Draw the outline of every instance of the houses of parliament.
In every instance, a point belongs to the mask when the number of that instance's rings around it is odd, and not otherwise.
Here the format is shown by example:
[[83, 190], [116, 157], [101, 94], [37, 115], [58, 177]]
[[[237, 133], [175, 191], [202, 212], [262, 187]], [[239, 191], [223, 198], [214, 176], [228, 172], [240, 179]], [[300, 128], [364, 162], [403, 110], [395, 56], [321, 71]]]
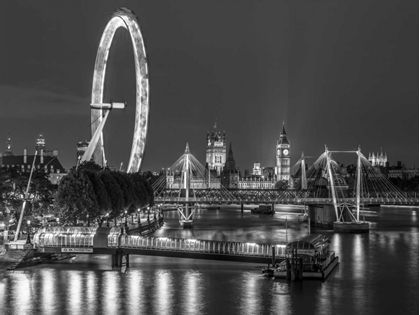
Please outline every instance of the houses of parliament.
[[233, 153], [232, 143], [229, 144], [229, 148], [228, 152], [225, 132], [222, 133], [217, 130], [217, 122], [211, 133], [207, 132], [206, 159], [206, 167], [215, 177], [220, 178], [220, 183], [227, 188], [232, 189], [274, 189], [277, 181], [285, 181], [289, 182], [291, 178], [290, 173], [290, 167], [291, 145], [287, 137], [284, 123], [278, 140], [275, 147], [275, 157], [276, 165], [273, 167], [261, 167], [260, 163], [256, 162], [251, 174], [245, 170], [243, 177], [236, 163]]

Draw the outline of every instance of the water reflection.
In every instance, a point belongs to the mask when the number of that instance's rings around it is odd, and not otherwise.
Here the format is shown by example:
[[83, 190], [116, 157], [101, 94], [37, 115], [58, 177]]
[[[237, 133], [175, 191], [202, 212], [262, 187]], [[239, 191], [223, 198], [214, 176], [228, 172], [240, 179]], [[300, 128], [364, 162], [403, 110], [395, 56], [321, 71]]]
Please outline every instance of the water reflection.
[[17, 314], [29, 314], [32, 310], [32, 303], [23, 303], [23, 301], [27, 301], [31, 299], [31, 294], [34, 292], [31, 292], [31, 283], [29, 278], [24, 274], [18, 273], [14, 273], [10, 275], [12, 284], [11, 289], [11, 297], [12, 299], [11, 304], [11, 308], [16, 311]]
[[93, 314], [97, 312], [97, 300], [98, 302], [97, 295], [96, 297], [98, 291], [97, 288], [97, 282], [98, 280], [95, 272], [93, 271], [89, 271], [87, 275], [86, 284], [86, 291], [84, 290], [86, 293], [86, 304], [88, 312], [88, 313]]
[[44, 314], [53, 314], [54, 312], [55, 301], [54, 300], [55, 284], [57, 283], [56, 278], [56, 271], [53, 269], [42, 269], [40, 272], [40, 280], [43, 285], [38, 290], [42, 293], [41, 297], [42, 303], [42, 310]]
[[[155, 273], [156, 284], [153, 297], [153, 306], [152, 304], [154, 314], [172, 314], [174, 304], [173, 298], [174, 290], [178, 290], [178, 286], [174, 287], [172, 280], [172, 276], [170, 272], [165, 270], [157, 270]], [[185, 296], [180, 298], [186, 298]]]
[[135, 269], [129, 271], [128, 278], [128, 295], [129, 299], [128, 302], [129, 310], [130, 314], [146, 313], [143, 302], [144, 294], [144, 287], [145, 281], [143, 278], [143, 274], [141, 270]]
[[81, 310], [81, 305], [83, 301], [81, 296], [82, 290], [81, 291], [82, 285], [82, 279], [80, 271], [65, 271], [66, 279], [68, 283], [67, 288], [66, 303], [66, 307], [67, 311], [71, 314], [80, 314]]
[[106, 272], [102, 274], [103, 283], [103, 287], [101, 291], [100, 299], [103, 301], [103, 305], [102, 314], [116, 314], [121, 311], [120, 306], [120, 296], [119, 294], [121, 285], [118, 272]]
[[262, 293], [259, 286], [261, 282], [260, 283], [260, 278], [255, 275], [255, 273], [247, 273], [242, 274], [241, 285], [240, 314], [251, 314], [249, 315], [258, 314], [261, 306], [261, 299]]
[[6, 296], [7, 296], [6, 292], [6, 288], [9, 288], [8, 283], [8, 278], [6, 278], [1, 272], [0, 275], [0, 310], [2, 310], [6, 309]]
[[363, 237], [361, 234], [358, 234], [353, 236], [353, 242], [352, 261], [353, 275], [355, 279], [359, 279], [365, 276], [366, 276], [366, 263], [367, 263], [365, 255], [364, 255], [362, 243]]
[[184, 274], [182, 284], [182, 288], [178, 288], [178, 290], [181, 290], [181, 294], [183, 309], [183, 313], [188, 314], [199, 314], [204, 312], [205, 304], [205, 298], [203, 295], [203, 281], [202, 274], [198, 272], [194, 271], [188, 271]]
[[[130, 256], [131, 270], [125, 274], [111, 268], [109, 256], [78, 256], [74, 261], [62, 261], [53, 265], [43, 265], [24, 269], [24, 273], [5, 273], [0, 281], [0, 309], [2, 314], [138, 314], [309, 314], [418, 314], [418, 300], [419, 256], [418, 247], [419, 243], [418, 222], [413, 226], [411, 209], [406, 211], [387, 209], [374, 218], [377, 229], [368, 234], [334, 234], [330, 232], [318, 231], [328, 234], [332, 239], [331, 248], [340, 258], [340, 263], [326, 281], [288, 282], [284, 280], [273, 280], [260, 277], [260, 264], [254, 264], [145, 256]], [[217, 218], [215, 210], [202, 210], [200, 220], [194, 230], [186, 231], [177, 226], [164, 225], [181, 235], [195, 234], [193, 238], [234, 237], [240, 241], [276, 243], [284, 240], [284, 219], [256, 216], [252, 217], [245, 211], [242, 219], [239, 213], [220, 210]], [[289, 223], [290, 235], [296, 238], [307, 235], [307, 225], [296, 222]]]
[[288, 282], [275, 280], [272, 285], [271, 294], [272, 297], [271, 302], [270, 312], [273, 314], [291, 314], [292, 309], [291, 304], [290, 290]]

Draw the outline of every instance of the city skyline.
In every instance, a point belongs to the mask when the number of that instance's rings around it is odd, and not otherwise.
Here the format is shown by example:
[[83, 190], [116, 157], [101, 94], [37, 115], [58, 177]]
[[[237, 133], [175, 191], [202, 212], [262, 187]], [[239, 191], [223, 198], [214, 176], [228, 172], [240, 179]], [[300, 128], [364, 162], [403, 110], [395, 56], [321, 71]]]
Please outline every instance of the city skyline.
[[[58, 149], [61, 163], [68, 169], [76, 162], [76, 143], [90, 138], [90, 113], [89, 108], [94, 62], [100, 37], [111, 12], [120, 6], [126, 6], [136, 12], [144, 38], [150, 71], [150, 120], [148, 138], [142, 170], [155, 170], [170, 166], [183, 151], [186, 141], [199, 160], [205, 161], [205, 137], [217, 117], [219, 130], [226, 132], [227, 143], [232, 142], [237, 163], [241, 169], [250, 169], [256, 160], [263, 166], [275, 166], [275, 148], [284, 120], [292, 148], [292, 165], [302, 153], [317, 157], [323, 152], [325, 143], [332, 150], [356, 150], [359, 144], [364, 155], [383, 149], [392, 165], [401, 159], [407, 166], [418, 165], [418, 40], [414, 4], [380, 2], [303, 4], [282, 2], [242, 3], [196, 3], [184, 2], [163, 6], [158, 3], [137, 3], [133, 1], [87, 3], [83, 1], [59, 4], [40, 1], [35, 4], [18, 1], [1, 5], [2, 42], [9, 45], [0, 52], [3, 75], [0, 80], [1, 101], [0, 130], [4, 145], [10, 129], [15, 154], [34, 148], [37, 135], [43, 133], [49, 149]], [[119, 166], [122, 160], [127, 165], [134, 121], [134, 75], [133, 59], [128, 33], [118, 31], [112, 47], [108, 67], [105, 98], [129, 103], [125, 113], [113, 112], [105, 129], [105, 143], [110, 165]], [[25, 22], [8, 28], [18, 15]]]

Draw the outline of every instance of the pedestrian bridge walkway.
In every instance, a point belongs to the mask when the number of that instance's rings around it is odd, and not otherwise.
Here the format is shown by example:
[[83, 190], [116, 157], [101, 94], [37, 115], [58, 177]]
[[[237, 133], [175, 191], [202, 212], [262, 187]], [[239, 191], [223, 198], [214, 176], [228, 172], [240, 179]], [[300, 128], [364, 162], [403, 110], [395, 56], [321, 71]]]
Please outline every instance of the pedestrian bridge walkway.
[[270, 262], [274, 255], [276, 259], [284, 259], [286, 244], [263, 244], [222, 241], [187, 239], [159, 237], [151, 237], [135, 235], [128, 235], [123, 228], [107, 228], [103, 227], [99, 228], [68, 227], [66, 228], [58, 228], [45, 230], [41, 230], [34, 235], [33, 242], [34, 246], [38, 251], [46, 253], [102, 254], [109, 254], [113, 255], [120, 253], [134, 255], [148, 255], [178, 257], [208, 259], [226, 260], [263, 263]]
[[145, 254], [149, 253], [153, 255], [196, 258], [256, 262], [270, 262], [273, 256], [273, 250], [276, 259], [284, 259], [286, 244], [279, 244], [275, 245], [269, 244], [245, 243], [239, 242], [187, 239], [170, 238], [162, 237], [143, 237], [126, 235], [122, 237], [120, 247], [123, 250], [130, 253], [135, 253], [140, 251]]

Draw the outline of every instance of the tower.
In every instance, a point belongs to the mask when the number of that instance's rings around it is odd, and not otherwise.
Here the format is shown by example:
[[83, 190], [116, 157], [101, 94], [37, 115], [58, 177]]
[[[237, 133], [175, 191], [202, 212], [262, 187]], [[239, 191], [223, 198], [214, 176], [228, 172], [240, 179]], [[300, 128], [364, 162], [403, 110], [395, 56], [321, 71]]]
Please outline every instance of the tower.
[[41, 133], [39, 136], [39, 137], [36, 142], [36, 151], [39, 152], [40, 152], [42, 149], [44, 153], [46, 150], [46, 145], [45, 140], [42, 135]]
[[372, 166], [381, 166], [385, 167], [387, 162], [387, 155], [386, 153], [384, 154], [381, 147], [381, 152], [376, 154], [376, 156], [374, 152], [370, 153], [369, 154], [369, 162], [370, 162]]
[[13, 156], [12, 145], [11, 136], [10, 138], [10, 133], [9, 131], [6, 143], [6, 149], [4, 155], [7, 156]]
[[290, 160], [291, 150], [289, 141], [288, 141], [285, 129], [284, 122], [283, 123], [283, 127], [278, 141], [276, 147], [276, 165], [275, 172], [278, 181], [283, 180], [290, 181]]
[[238, 188], [238, 184], [240, 175], [239, 170], [236, 166], [236, 163], [233, 156], [232, 144], [230, 142], [229, 154], [228, 152], [228, 157], [224, 166], [221, 178], [221, 184], [227, 188]]
[[226, 161], [226, 139], [225, 132], [222, 133], [217, 131], [217, 119], [211, 133], [207, 132], [206, 158], [206, 162], [209, 170], [216, 170], [218, 176], [220, 176]]

